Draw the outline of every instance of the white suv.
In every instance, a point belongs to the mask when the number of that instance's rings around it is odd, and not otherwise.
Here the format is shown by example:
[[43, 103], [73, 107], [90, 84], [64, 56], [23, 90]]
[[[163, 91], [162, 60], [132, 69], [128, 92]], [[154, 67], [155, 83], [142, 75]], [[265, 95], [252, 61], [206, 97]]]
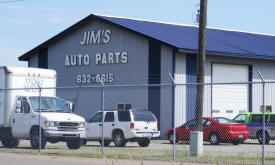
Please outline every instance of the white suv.
[[[160, 136], [160, 132], [158, 130], [158, 124], [156, 118], [151, 111], [147, 110], [134, 110], [132, 109], [128, 110], [120, 110], [104, 111], [104, 146], [108, 146], [113, 140], [116, 147], [124, 147], [128, 141], [134, 142], [135, 141], [142, 147], [147, 147], [150, 143], [152, 137], [156, 138]], [[95, 115], [88, 120], [87, 119], [86, 128], [86, 141], [99, 141], [101, 144], [102, 130], [102, 111], [95, 113]]]

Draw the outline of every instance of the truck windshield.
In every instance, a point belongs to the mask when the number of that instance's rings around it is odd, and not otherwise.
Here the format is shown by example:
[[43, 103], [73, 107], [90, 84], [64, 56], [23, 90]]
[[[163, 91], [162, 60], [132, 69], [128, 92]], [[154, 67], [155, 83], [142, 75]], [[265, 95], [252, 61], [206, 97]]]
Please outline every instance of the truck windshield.
[[31, 104], [34, 110], [34, 111], [39, 112], [40, 109], [40, 107], [42, 112], [57, 112], [66, 113], [70, 113], [70, 111], [68, 107], [65, 104], [64, 100], [58, 98], [50, 97], [41, 97], [41, 104], [39, 108], [39, 103], [40, 99], [37, 95], [36, 97], [29, 97], [30, 101]]

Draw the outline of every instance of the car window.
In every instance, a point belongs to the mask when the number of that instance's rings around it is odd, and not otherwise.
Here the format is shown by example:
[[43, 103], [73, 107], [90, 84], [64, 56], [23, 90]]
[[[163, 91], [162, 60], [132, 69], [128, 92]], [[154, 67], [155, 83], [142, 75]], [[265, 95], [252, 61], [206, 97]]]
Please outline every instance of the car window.
[[205, 127], [209, 127], [211, 125], [211, 121], [210, 120], [206, 120], [206, 122], [204, 124]]
[[102, 112], [98, 112], [98, 113], [94, 115], [91, 119], [88, 120], [89, 123], [96, 122], [102, 122]]
[[233, 121], [229, 119], [225, 118], [214, 118], [215, 121], [219, 123], [223, 123], [221, 124], [226, 123], [233, 123]]
[[132, 111], [134, 119], [134, 121], [142, 121], [155, 122], [156, 120], [152, 112], [147, 110], [139, 110], [137, 111]]
[[185, 127], [194, 127], [195, 125], [195, 120], [193, 120], [189, 121], [189, 122], [185, 124]]
[[244, 123], [246, 118], [246, 114], [241, 114], [239, 115], [233, 119], [235, 121], [239, 123]]
[[[251, 122], [254, 123], [262, 123], [263, 119], [262, 121], [263, 117], [262, 114], [252, 114], [251, 118]], [[265, 118], [266, 123], [268, 119], [268, 115], [266, 113]]]
[[114, 112], [107, 112], [105, 116], [105, 117], [104, 121], [107, 122], [114, 122]]
[[130, 112], [128, 111], [118, 111], [118, 120], [123, 122], [130, 121], [131, 121], [130, 114]]
[[275, 123], [275, 113], [273, 116], [273, 113], [270, 117], [270, 119], [269, 123]]

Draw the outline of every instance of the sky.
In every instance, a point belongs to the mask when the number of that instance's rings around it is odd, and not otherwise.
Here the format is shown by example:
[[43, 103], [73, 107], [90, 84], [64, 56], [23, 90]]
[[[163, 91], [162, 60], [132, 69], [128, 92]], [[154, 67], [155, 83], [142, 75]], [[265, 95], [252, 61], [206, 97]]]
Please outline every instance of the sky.
[[[17, 58], [40, 44], [51, 38], [82, 19], [91, 14], [97, 14], [115, 16], [148, 20], [181, 24], [195, 25], [195, 18], [196, 12], [199, 8], [200, 0], [110, 0], [0, 0], [0, 66], [27, 66], [27, 62], [19, 62]], [[253, 32], [275, 35], [275, 23], [274, 19], [275, 13], [274, 7], [275, 5], [275, 0], [208, 0], [207, 17], [207, 27]]]

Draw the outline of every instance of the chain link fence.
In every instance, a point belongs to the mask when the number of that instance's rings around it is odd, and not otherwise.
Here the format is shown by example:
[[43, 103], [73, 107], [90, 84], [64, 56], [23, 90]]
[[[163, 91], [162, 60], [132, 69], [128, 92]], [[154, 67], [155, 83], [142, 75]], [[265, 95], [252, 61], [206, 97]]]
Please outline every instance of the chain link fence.
[[[206, 162], [210, 163], [245, 164], [275, 164], [275, 114], [273, 109], [275, 105], [275, 82], [251, 82], [249, 83], [227, 83], [183, 84], [121, 85], [112, 86], [99, 83], [93, 86], [82, 86], [51, 88], [27, 89], [1, 89], [2, 118], [1, 137], [2, 146], [1, 150], [15, 152], [25, 152], [66, 155], [89, 156], [102, 156], [112, 158], [172, 160], [190, 163], [195, 162], [202, 163]], [[203, 99], [203, 156], [195, 157], [190, 154], [190, 132], [195, 130], [196, 97], [198, 85], [203, 85], [204, 90]], [[262, 111], [266, 112], [264, 119]]]

